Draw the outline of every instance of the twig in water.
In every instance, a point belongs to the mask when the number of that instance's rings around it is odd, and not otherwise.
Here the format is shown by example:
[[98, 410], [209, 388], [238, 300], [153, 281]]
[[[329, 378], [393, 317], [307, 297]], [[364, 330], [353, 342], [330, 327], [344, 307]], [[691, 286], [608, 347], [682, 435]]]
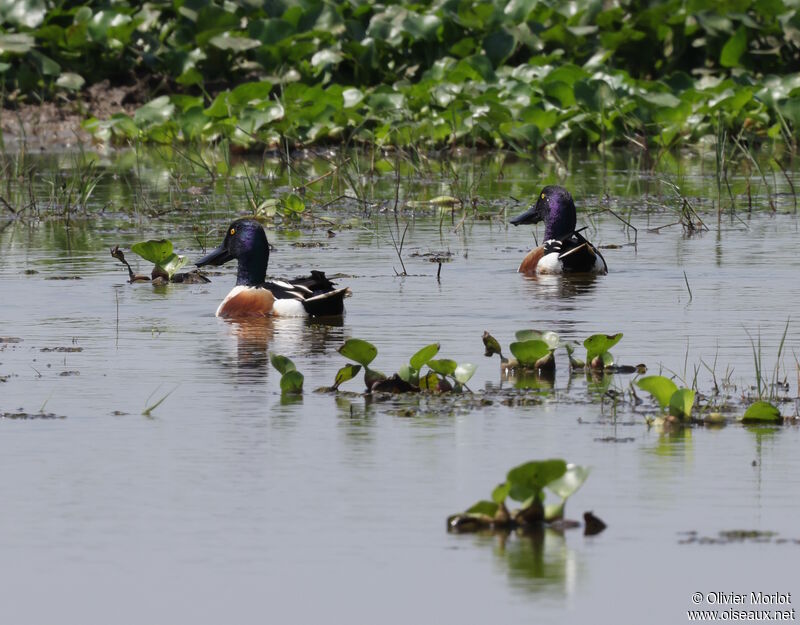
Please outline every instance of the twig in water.
[[689, 302], [691, 302], [693, 297], [692, 298], [692, 293], [688, 280], [688, 278], [685, 271], [683, 272], [685, 280], [685, 281], [689, 295]]

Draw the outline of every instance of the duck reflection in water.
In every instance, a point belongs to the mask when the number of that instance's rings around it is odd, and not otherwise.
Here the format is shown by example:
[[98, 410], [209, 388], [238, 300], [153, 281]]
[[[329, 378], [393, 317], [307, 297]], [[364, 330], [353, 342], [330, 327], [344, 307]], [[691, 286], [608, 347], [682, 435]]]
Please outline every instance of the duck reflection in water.
[[[239, 383], [263, 383], [265, 374], [270, 370], [270, 352], [289, 356], [294, 360], [299, 356], [325, 354], [335, 349], [344, 342], [344, 323], [342, 317], [321, 319], [267, 316], [251, 318], [225, 320], [225, 340], [218, 346], [216, 358], [212, 357], [223, 371], [230, 373]], [[230, 336], [236, 339], [235, 355], [230, 350]]]
[[598, 274], [569, 274], [561, 275], [539, 274], [524, 276], [524, 288], [533, 296], [539, 298], [575, 299], [590, 293], [594, 290], [599, 278]]

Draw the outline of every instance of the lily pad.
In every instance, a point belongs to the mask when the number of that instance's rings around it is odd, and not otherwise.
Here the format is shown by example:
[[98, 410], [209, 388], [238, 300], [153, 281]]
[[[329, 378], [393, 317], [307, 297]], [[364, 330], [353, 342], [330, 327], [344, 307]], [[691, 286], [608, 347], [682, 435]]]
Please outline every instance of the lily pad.
[[426, 363], [429, 368], [442, 375], [454, 375], [458, 365], [454, 360], [448, 359], [439, 359], [437, 360], [431, 360]]

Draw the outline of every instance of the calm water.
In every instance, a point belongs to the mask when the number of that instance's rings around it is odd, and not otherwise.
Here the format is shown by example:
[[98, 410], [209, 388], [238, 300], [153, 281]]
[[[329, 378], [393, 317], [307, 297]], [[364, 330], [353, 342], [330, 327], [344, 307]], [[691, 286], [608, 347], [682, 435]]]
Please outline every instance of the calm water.
[[[407, 404], [312, 393], [331, 381], [344, 360], [335, 350], [349, 336], [372, 340], [379, 348], [376, 368], [393, 372], [421, 346], [439, 340], [442, 356], [479, 365], [470, 387], [477, 392], [501, 386], [498, 361], [484, 358], [480, 335], [487, 329], [506, 347], [517, 329], [537, 326], [578, 341], [595, 332], [625, 332], [614, 351], [617, 361], [677, 373], [710, 392], [713, 368], [719, 381], [727, 374], [737, 396], [754, 383], [751, 337], [761, 340], [765, 368], [772, 369], [785, 323], [798, 308], [797, 216], [784, 179], [774, 179], [778, 211], [768, 211], [765, 190], [753, 183], [755, 212], [747, 214], [743, 179], [734, 180], [739, 210], [716, 224], [714, 167], [694, 155], [657, 174], [639, 173], [622, 157], [608, 163], [586, 155], [569, 159], [563, 183], [572, 189], [593, 242], [620, 247], [603, 250], [611, 273], [590, 282], [525, 279], [513, 271], [533, 243], [532, 228], [508, 229], [504, 219], [520, 209], [509, 197], [529, 198], [559, 174], [555, 164], [467, 162], [458, 184], [432, 171], [402, 179], [407, 200], [454, 193], [469, 182], [482, 213], [502, 213], [492, 220], [465, 218], [428, 207], [403, 213], [411, 221], [402, 255], [409, 275], [404, 278], [389, 233], [394, 177], [387, 175], [367, 191], [376, 202], [365, 216], [355, 204], [316, 210], [314, 215], [355, 225], [328, 238], [324, 221], [314, 230], [271, 229], [270, 275], [290, 277], [316, 267], [338, 274], [353, 291], [343, 323], [317, 324], [289, 319], [240, 324], [218, 320], [212, 314], [233, 283], [235, 267], [226, 267], [206, 285], [129, 285], [125, 269], [109, 256], [108, 247], [166, 235], [190, 258], [199, 257], [246, 204], [241, 179], [210, 184], [148, 164], [135, 177], [124, 160], [111, 162], [89, 203], [94, 217], [0, 222], [0, 336], [20, 339], [0, 346], [0, 412], [54, 413], [64, 419], [0, 419], [0, 623], [333, 623], [622, 622], [683, 623], [691, 605], [691, 592], [792, 592], [799, 600], [797, 543], [680, 544], [688, 530], [712, 537], [727, 530], [762, 530], [797, 540], [800, 508], [800, 429], [754, 431], [735, 425], [663, 435], [644, 426], [645, 408], [622, 407], [615, 420], [585, 384], [559, 369], [555, 390], [538, 405], [447, 410], [431, 401], [409, 417], [392, 410]], [[610, 526], [599, 536], [583, 537], [580, 530], [531, 538], [448, 535], [444, 518], [482, 498], [518, 463], [552, 456], [592, 467], [590, 479], [566, 506], [571, 519], [591, 509]], [[647, 229], [676, 221], [674, 196], [659, 178], [675, 181], [698, 205], [711, 231], [687, 238], [678, 225], [650, 233]], [[282, 402], [268, 350], [290, 356], [306, 377], [306, 392], [298, 402]], [[796, 397], [795, 362], [800, 343], [794, 321], [790, 323], [781, 370]], [[36, 187], [46, 199], [49, 182], [73, 163], [64, 155], [42, 160]], [[280, 196], [292, 182], [276, 164], [262, 184]], [[631, 230], [609, 213], [590, 216], [592, 209], [610, 206], [639, 230], [636, 247]], [[452, 251], [436, 280], [437, 265], [419, 254]], [[339, 196], [341, 182], [327, 181], [318, 202]], [[307, 180], [327, 170], [326, 162], [307, 161]], [[186, 210], [151, 219], [147, 212], [176, 206]], [[616, 376], [611, 385], [625, 391], [631, 376]], [[140, 412], [171, 392], [148, 419]], [[358, 392], [359, 380], [342, 387]]]

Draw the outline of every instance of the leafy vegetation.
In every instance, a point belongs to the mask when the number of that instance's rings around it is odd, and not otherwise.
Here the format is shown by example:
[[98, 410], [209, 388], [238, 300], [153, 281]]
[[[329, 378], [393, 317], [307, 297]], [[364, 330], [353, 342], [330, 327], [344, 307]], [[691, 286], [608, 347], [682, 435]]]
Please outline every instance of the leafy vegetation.
[[298, 145], [325, 141], [437, 146], [452, 144], [503, 146], [525, 149], [549, 144], [622, 142], [648, 147], [718, 139], [720, 130], [751, 141], [782, 138], [791, 145], [800, 114], [799, 7], [784, 0], [744, 0], [737, 2], [661, 0], [653, 2], [613, 3], [517, 0], [488, 3], [481, 0], [426, 0], [410, 5], [398, 2], [300, 2], [241, 3], [165, 1], [160, 3], [54, 2], [45, 0], [24, 0], [0, 5], [0, 67], [10, 102], [76, 95], [106, 79], [113, 85], [138, 85], [141, 104], [133, 114], [117, 113], [106, 119], [90, 119], [86, 126], [100, 138], [111, 140], [143, 139], [156, 142], [229, 140], [238, 145]]
[[280, 387], [282, 395], [298, 395], [302, 394], [304, 377], [296, 368], [292, 360], [284, 356], [269, 352], [270, 361], [274, 368], [281, 374]]
[[[557, 459], [540, 461], [531, 461], [513, 468], [508, 473], [505, 481], [494, 488], [490, 500], [481, 500], [462, 513], [450, 516], [447, 521], [448, 531], [463, 533], [488, 529], [507, 530], [518, 528], [528, 529], [548, 523], [564, 523], [564, 511], [566, 500], [580, 488], [589, 475], [589, 469]], [[522, 503], [520, 508], [510, 512], [505, 504], [507, 499]], [[546, 490], [557, 496], [559, 501], [553, 504], [545, 504]], [[575, 524], [566, 522], [567, 527]]]
[[177, 271], [188, 263], [188, 258], [175, 254], [173, 250], [173, 245], [171, 241], [164, 239], [158, 240], [150, 240], [136, 243], [131, 246], [131, 251], [135, 253], [144, 259], [154, 264], [154, 268], [152, 271], [152, 278], [162, 277], [169, 281]]
[[661, 410], [667, 414], [669, 419], [684, 422], [690, 421], [695, 398], [695, 391], [687, 388], [680, 388], [669, 378], [662, 376], [647, 376], [636, 381], [636, 385], [653, 396], [659, 404]]
[[364, 381], [367, 391], [404, 393], [424, 391], [435, 392], [462, 391], [466, 384], [473, 375], [476, 369], [475, 365], [468, 363], [459, 363], [450, 359], [434, 359], [441, 346], [437, 343], [427, 345], [416, 352], [410, 359], [408, 365], [403, 365], [398, 372], [388, 377], [384, 374], [369, 367], [379, 352], [374, 345], [361, 339], [350, 338], [338, 350], [342, 356], [359, 364], [348, 365], [340, 369], [337, 373], [334, 385], [325, 390], [337, 390], [339, 385], [355, 377], [362, 366], [364, 370]]

